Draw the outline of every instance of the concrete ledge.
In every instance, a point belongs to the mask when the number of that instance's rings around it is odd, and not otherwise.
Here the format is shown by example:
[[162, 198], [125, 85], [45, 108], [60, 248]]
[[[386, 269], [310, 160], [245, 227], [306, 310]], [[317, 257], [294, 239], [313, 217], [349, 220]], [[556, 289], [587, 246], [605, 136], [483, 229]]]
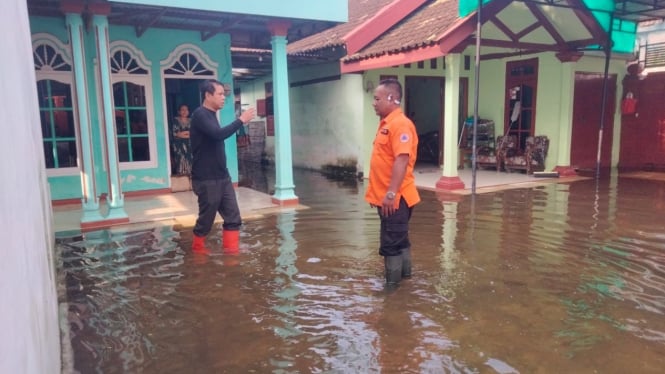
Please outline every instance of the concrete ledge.
[[171, 179], [171, 192], [180, 192], [189, 191], [192, 189], [191, 186], [191, 181], [189, 176], [184, 175], [182, 176], [172, 176]]
[[91, 231], [108, 228], [117, 225], [126, 224], [130, 222], [130, 218], [119, 218], [117, 219], [109, 219], [98, 221], [86, 222], [82, 222], [80, 225], [82, 231]]

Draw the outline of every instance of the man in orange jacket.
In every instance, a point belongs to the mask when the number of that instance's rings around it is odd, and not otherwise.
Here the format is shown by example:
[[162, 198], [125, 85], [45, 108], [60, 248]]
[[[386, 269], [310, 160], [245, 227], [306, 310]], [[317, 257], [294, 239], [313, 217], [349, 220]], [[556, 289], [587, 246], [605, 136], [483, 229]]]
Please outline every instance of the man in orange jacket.
[[380, 120], [373, 147], [370, 163], [369, 184], [365, 197], [366, 201], [376, 208], [381, 221], [379, 254], [384, 257], [386, 285], [397, 285], [403, 277], [411, 277], [411, 254], [408, 227], [414, 205], [420, 202], [420, 197], [415, 184], [415, 178], [413, 172], [417, 154], [418, 138], [414, 124], [402, 111], [400, 105], [402, 94], [402, 85], [396, 79], [388, 79], [380, 82], [374, 92], [373, 106]]

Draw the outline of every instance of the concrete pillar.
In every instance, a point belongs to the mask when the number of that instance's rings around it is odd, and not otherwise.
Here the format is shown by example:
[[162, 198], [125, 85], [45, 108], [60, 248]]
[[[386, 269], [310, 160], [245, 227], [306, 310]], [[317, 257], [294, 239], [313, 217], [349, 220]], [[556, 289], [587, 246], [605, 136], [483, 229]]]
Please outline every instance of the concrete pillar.
[[81, 223], [86, 223], [104, 220], [100, 211], [95, 175], [91, 121], [90, 118], [87, 85], [87, 80], [84, 61], [85, 52], [83, 42], [83, 20], [81, 14], [85, 4], [76, 2], [63, 4], [63, 10], [66, 14], [66, 23], [68, 30], [72, 54], [76, 98], [78, 129], [80, 140], [81, 155], [79, 156], [82, 193], [82, 214]]
[[97, 67], [100, 79], [102, 96], [102, 101], [101, 105], [103, 117], [102, 123], [106, 159], [106, 163], [108, 175], [108, 194], [107, 198], [108, 210], [105, 220], [104, 225], [126, 222], [130, 221], [124, 209], [124, 201], [122, 192], [119, 166], [117, 140], [115, 125], [114, 106], [113, 102], [109, 56], [108, 23], [107, 15], [110, 11], [110, 4], [106, 3], [89, 4], [89, 8], [93, 14], [92, 21], [97, 49]]
[[458, 146], [459, 108], [459, 88], [460, 74], [462, 67], [462, 56], [459, 54], [450, 54], [445, 57], [446, 61], [445, 74], [444, 110], [443, 159], [442, 175], [436, 184], [436, 189], [449, 190], [464, 189], [464, 184], [459, 177], [457, 172], [459, 152]]
[[291, 133], [289, 98], [289, 88], [286, 45], [287, 45], [286, 35], [290, 24], [286, 22], [272, 22], [268, 26], [272, 34], [272, 46], [273, 92], [275, 123], [275, 157], [276, 177], [275, 192], [272, 198], [273, 202], [282, 205], [298, 204], [298, 197], [294, 194], [295, 187], [293, 177]]

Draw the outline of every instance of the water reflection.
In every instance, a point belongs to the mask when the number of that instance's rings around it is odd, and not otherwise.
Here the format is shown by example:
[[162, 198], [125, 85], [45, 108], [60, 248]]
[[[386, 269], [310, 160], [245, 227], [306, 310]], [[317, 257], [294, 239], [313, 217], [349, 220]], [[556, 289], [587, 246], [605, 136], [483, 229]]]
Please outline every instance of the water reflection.
[[212, 372], [349, 372], [360, 373], [519, 372], [660, 372], [665, 362], [665, 236], [663, 229], [665, 182], [617, 177], [496, 192], [471, 198], [422, 192], [423, 203], [416, 207], [412, 221], [414, 276], [390, 294], [383, 290], [382, 262], [378, 254], [378, 219], [364, 201], [364, 184], [357, 181], [331, 181], [313, 172], [296, 171], [297, 196], [312, 209], [285, 212], [243, 225], [241, 256], [232, 258], [216, 253], [202, 261], [189, 253], [191, 230], [165, 226], [137, 228], [131, 231], [101, 231], [59, 240], [68, 314], [75, 369], [81, 372], [207, 373]]

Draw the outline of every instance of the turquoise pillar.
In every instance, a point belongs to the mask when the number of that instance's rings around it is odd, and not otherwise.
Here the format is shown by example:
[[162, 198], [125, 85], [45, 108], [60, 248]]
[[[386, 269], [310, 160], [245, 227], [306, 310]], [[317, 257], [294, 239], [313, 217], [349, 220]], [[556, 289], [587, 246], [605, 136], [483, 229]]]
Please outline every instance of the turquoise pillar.
[[298, 270], [296, 266], [297, 258], [297, 249], [298, 245], [297, 241], [294, 237], [296, 212], [291, 211], [277, 216], [277, 226], [279, 229], [281, 240], [278, 250], [278, 255], [275, 261], [275, 269], [273, 273], [277, 275], [274, 280], [275, 284], [280, 285], [274, 293], [277, 300], [278, 301], [274, 308], [280, 315], [283, 326], [277, 326], [275, 330], [276, 334], [283, 339], [289, 339], [300, 335], [304, 332], [300, 329], [296, 318], [299, 308], [298, 298], [302, 291], [294, 277], [298, 274]]
[[124, 200], [122, 195], [117, 146], [117, 139], [115, 127], [114, 106], [112, 95], [111, 77], [109, 58], [108, 21], [106, 15], [95, 14], [92, 18], [96, 38], [95, 38], [98, 52], [97, 61], [97, 66], [101, 83], [103, 119], [102, 124], [105, 139], [106, 157], [106, 161], [108, 176], [108, 212], [105, 220], [127, 220], [128, 216], [124, 209]]
[[99, 221], [103, 219], [99, 207], [99, 203], [94, 173], [94, 164], [91, 121], [90, 121], [86, 74], [84, 64], [83, 29], [83, 21], [80, 13], [66, 13], [66, 20], [72, 52], [77, 111], [77, 116], [81, 154], [79, 158], [82, 190], [82, 223]]
[[298, 199], [294, 191], [291, 136], [289, 97], [289, 88], [287, 62], [286, 39], [285, 35], [289, 27], [288, 23], [281, 22], [270, 23], [269, 27], [273, 36], [271, 42], [272, 46], [273, 92], [273, 100], [275, 120], [275, 158], [276, 176], [275, 193], [272, 200], [282, 205], [296, 203]]

